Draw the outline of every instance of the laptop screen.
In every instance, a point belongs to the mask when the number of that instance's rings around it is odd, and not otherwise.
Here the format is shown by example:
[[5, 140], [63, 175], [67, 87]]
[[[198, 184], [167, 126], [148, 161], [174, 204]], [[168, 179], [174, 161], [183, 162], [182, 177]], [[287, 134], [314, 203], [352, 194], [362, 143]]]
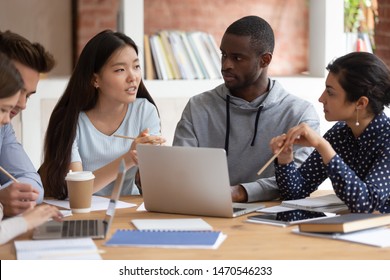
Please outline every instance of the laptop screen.
[[122, 160], [120, 164], [118, 173], [113, 190], [111, 196], [104, 220], [104, 221], [106, 228], [105, 230], [108, 231], [115, 213], [116, 203], [118, 201], [124, 181], [125, 175], [126, 170], [124, 160]]

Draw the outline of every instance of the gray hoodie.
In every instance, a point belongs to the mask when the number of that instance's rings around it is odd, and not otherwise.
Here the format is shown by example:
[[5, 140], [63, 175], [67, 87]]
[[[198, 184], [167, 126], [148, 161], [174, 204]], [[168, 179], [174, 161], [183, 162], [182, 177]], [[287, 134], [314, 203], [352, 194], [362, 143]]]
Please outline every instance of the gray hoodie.
[[[286, 132], [292, 127], [304, 122], [318, 132], [320, 124], [319, 118], [314, 107], [311, 103], [289, 93], [277, 81], [271, 80], [269, 92], [260, 96], [251, 102], [232, 96], [224, 84], [220, 85], [214, 89], [194, 96], [189, 100], [177, 125], [173, 142], [173, 146], [188, 146], [222, 148], [226, 150], [230, 177], [230, 185], [236, 185], [240, 184], [246, 189], [248, 196], [248, 202], [270, 200], [279, 198], [279, 192], [274, 175], [274, 164], [269, 165], [263, 173], [258, 176], [257, 172], [273, 155], [269, 145], [272, 138]], [[312, 151], [312, 148], [294, 146], [294, 160], [299, 166]]]

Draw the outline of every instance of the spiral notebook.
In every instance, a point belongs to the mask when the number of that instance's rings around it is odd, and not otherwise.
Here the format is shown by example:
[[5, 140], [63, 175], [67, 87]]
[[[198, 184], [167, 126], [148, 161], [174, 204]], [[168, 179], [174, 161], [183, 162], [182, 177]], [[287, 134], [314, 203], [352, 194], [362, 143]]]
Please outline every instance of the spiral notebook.
[[226, 235], [219, 231], [168, 231], [146, 230], [117, 230], [105, 244], [105, 246], [124, 246], [147, 247], [174, 248], [194, 248], [217, 249], [222, 242], [226, 239]]

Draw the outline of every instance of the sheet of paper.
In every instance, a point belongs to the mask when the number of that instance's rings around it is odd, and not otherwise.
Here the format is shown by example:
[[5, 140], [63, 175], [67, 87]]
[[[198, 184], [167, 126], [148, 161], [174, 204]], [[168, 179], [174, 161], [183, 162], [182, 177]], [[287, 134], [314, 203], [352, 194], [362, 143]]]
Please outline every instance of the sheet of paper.
[[203, 231], [212, 230], [212, 226], [200, 218], [189, 218], [187, 219], [133, 219], [132, 222], [137, 229], [142, 230], [184, 230], [191, 231], [189, 230], [199, 231]]
[[360, 243], [373, 246], [382, 247], [390, 247], [390, 229], [388, 228], [376, 228], [374, 229], [358, 231], [353, 233], [345, 234], [341, 234], [336, 237], [336, 239], [347, 241]]
[[267, 213], [277, 213], [281, 212], [290, 211], [293, 209], [289, 207], [285, 207], [280, 205], [275, 205], [277, 206], [273, 206], [264, 208], [257, 210], [256, 211], [256, 212]]
[[[92, 196], [91, 212], [92, 211], [107, 210], [110, 199], [105, 197], [97, 196]], [[70, 209], [69, 202], [68, 200], [51, 200], [45, 199], [44, 202], [50, 204], [67, 209]], [[116, 209], [125, 208], [129, 208], [134, 207], [137, 205], [136, 204], [124, 202], [119, 200], [116, 206]]]
[[138, 206], [137, 211], [147, 211], [143, 202], [140, 206], [139, 204], [139, 208]]
[[20, 260], [91, 260], [98, 260], [102, 259], [100, 255], [101, 251], [99, 251], [91, 238], [80, 238], [76, 239], [67, 239], [45, 240], [28, 240], [16, 241], [14, 242], [16, 251], [17, 259]]

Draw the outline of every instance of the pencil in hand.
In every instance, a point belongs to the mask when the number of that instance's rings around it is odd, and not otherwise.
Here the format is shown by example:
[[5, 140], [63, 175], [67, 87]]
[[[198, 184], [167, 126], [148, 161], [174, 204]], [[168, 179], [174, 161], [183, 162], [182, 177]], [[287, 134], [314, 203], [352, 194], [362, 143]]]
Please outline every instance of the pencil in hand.
[[276, 157], [278, 157], [281, 152], [282, 152], [285, 147], [286, 144], [284, 144], [277, 153], [272, 156], [269, 161], [265, 164], [264, 165], [257, 173], [257, 175], [259, 175], [274, 161]]
[[125, 139], [129, 139], [133, 140], [137, 138], [135, 137], [133, 137], [121, 135], [114, 134], [113, 136], [116, 137]]
[[7, 171], [1, 166], [0, 167], [0, 171], [2, 172], [8, 177], [12, 180], [17, 183], [19, 183], [19, 181]]

